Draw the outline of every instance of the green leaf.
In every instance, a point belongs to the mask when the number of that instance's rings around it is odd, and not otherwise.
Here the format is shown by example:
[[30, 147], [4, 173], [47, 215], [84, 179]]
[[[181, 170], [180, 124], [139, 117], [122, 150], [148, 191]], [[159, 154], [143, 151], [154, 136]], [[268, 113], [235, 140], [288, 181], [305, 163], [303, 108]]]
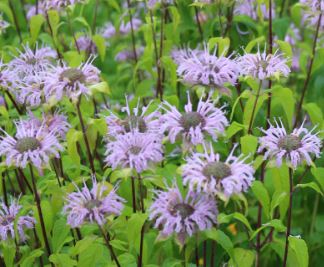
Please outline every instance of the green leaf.
[[71, 128], [68, 132], [66, 136], [67, 142], [67, 150], [69, 155], [72, 160], [76, 165], [80, 165], [80, 157], [78, 153], [77, 144], [77, 142], [81, 140], [83, 136], [82, 132], [80, 131], [74, 130], [76, 129]]
[[230, 45], [230, 39], [226, 37], [227, 38], [217, 37], [213, 37], [215, 38], [210, 38], [208, 42], [209, 48], [211, 50], [213, 50], [216, 45], [217, 49], [217, 52], [218, 56], [225, 56], [227, 53], [229, 49]]
[[[49, 201], [45, 199], [42, 199], [41, 203], [41, 207], [43, 215], [44, 222], [46, 231], [47, 237], [50, 237], [53, 224], [53, 220], [54, 216], [51, 205]], [[41, 242], [43, 245], [45, 244], [42, 230], [41, 229], [40, 221], [39, 219], [39, 215], [36, 207], [34, 207], [34, 216], [37, 222], [35, 227], [39, 238]]]
[[318, 168], [311, 168], [311, 172], [317, 181], [320, 185], [323, 191], [324, 189], [324, 168], [322, 167]]
[[287, 42], [279, 40], [276, 40], [276, 42], [279, 46], [280, 49], [283, 53], [286, 58], [291, 59], [293, 56], [293, 52], [290, 44]]
[[89, 235], [78, 241], [77, 241], [76, 245], [70, 249], [69, 253], [71, 256], [75, 256], [80, 254], [87, 250], [91, 244], [93, 244], [98, 238], [97, 236]]
[[323, 193], [318, 185], [314, 182], [308, 182], [310, 183], [301, 184], [297, 184], [297, 186], [295, 187], [300, 188], [309, 188], [314, 190], [318, 193], [322, 195], [323, 195]]
[[[229, 267], [238, 267], [236, 266], [243, 267], [252, 267], [254, 262], [255, 256], [255, 252], [250, 250], [248, 250], [241, 248], [234, 248], [234, 254], [235, 263], [231, 258], [231, 260], [229, 262]], [[236, 261], [236, 263], [239, 263], [239, 265], [235, 264]]]
[[[83, 267], [96, 266], [97, 262], [103, 257], [104, 248], [106, 248], [101, 244], [97, 243], [93, 243], [84, 251], [79, 256], [79, 260], [77, 266], [79, 267]], [[107, 265], [110, 266], [112, 265]]]
[[94, 85], [90, 86], [89, 87], [91, 94], [95, 95], [97, 92], [102, 93], [109, 95], [111, 92], [109, 86], [107, 82], [101, 82]]
[[141, 230], [148, 216], [149, 215], [145, 214], [135, 213], [137, 214], [133, 214], [127, 222], [127, 226], [128, 232], [127, 236], [128, 238], [129, 246], [134, 247], [135, 247], [135, 249], [139, 254], [140, 236]]
[[115, 240], [111, 240], [110, 243], [113, 248], [126, 252], [128, 251], [127, 243], [125, 241], [114, 239]]
[[14, 262], [16, 251], [16, 249], [13, 243], [5, 242], [3, 242], [2, 247], [2, 257], [4, 258], [5, 266], [8, 267], [12, 267], [14, 266]]
[[95, 43], [100, 57], [102, 61], [104, 61], [106, 52], [106, 42], [103, 36], [99, 35], [94, 35], [92, 38], [93, 42]]
[[223, 231], [214, 229], [212, 229], [204, 232], [207, 238], [217, 241], [224, 249], [233, 260], [234, 258], [234, 248], [233, 244], [231, 240]]
[[244, 125], [239, 123], [235, 121], [233, 122], [232, 122], [230, 126], [226, 129], [226, 137], [229, 138], [230, 138], [238, 132], [244, 129], [245, 127]]
[[255, 46], [261, 44], [259, 43], [263, 44], [265, 40], [265, 37], [263, 36], [258, 38], [257, 38], [249, 42], [245, 49], [246, 53], [250, 53]]
[[254, 231], [250, 238], [250, 240], [254, 239], [258, 233], [264, 229], [269, 227], [273, 227], [276, 231], [281, 232], [285, 232], [286, 230], [286, 228], [281, 221], [282, 220], [274, 219], [268, 222], [269, 223], [264, 223], [261, 227]]
[[31, 41], [31, 45], [33, 45], [36, 41], [39, 34], [40, 30], [42, 26], [45, 21], [45, 19], [41, 14], [37, 14], [39, 15], [32, 16], [30, 20], [30, 27]]
[[54, 263], [56, 267], [72, 267], [77, 265], [77, 261], [70, 258], [71, 257], [67, 254], [52, 254], [49, 258], [50, 262]]
[[309, 262], [309, 258], [307, 245], [305, 241], [304, 240], [297, 237], [291, 236], [288, 238], [289, 242], [289, 248], [295, 252], [299, 266], [297, 267], [308, 267]]
[[47, 11], [49, 22], [50, 23], [53, 34], [55, 40], [57, 40], [57, 33], [59, 25], [60, 19], [60, 17], [58, 11], [54, 10], [49, 10]]
[[284, 88], [280, 86], [274, 86], [272, 90], [272, 107], [273, 109], [276, 105], [280, 105], [284, 111], [290, 128], [291, 126], [292, 128], [292, 124], [295, 108], [295, 99], [292, 90], [288, 88]]
[[304, 104], [303, 107], [307, 112], [309, 115], [312, 122], [312, 124], [316, 125], [317, 124], [322, 124], [323, 122], [323, 114], [321, 108], [315, 103], [306, 103], [308, 104]]
[[65, 219], [62, 218], [57, 220], [56, 221], [53, 228], [52, 239], [51, 239], [53, 251], [55, 253], [59, 252], [63, 246], [69, 239], [67, 239], [68, 235], [69, 235], [70, 231], [69, 227], [68, 227]]
[[270, 198], [267, 190], [262, 182], [258, 181], [254, 181], [251, 188], [253, 193], [261, 204], [262, 205], [264, 214], [269, 218], [270, 200]]
[[279, 206], [282, 202], [282, 201], [287, 200], [287, 198], [288, 196], [286, 192], [282, 192], [281, 190], [279, 191], [275, 191], [272, 197], [270, 210], [271, 218], [272, 218], [275, 208]]
[[241, 149], [243, 154], [245, 155], [254, 154], [257, 148], [258, 144], [258, 138], [252, 135], [246, 135], [240, 138]]
[[32, 251], [28, 254], [28, 256], [23, 258], [20, 262], [20, 266], [22, 267], [26, 267], [35, 266], [34, 264], [35, 260], [44, 254], [44, 251], [41, 249], [37, 249]]

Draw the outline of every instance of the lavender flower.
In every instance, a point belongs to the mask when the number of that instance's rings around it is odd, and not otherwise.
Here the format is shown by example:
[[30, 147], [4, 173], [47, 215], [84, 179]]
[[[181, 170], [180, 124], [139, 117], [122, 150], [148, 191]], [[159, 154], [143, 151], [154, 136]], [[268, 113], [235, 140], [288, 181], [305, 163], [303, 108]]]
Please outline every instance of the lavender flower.
[[131, 110], [128, 101], [126, 96], [126, 107], [122, 107], [122, 111], [127, 113], [126, 119], [121, 119], [111, 112], [111, 114], [105, 118], [108, 126], [108, 134], [115, 137], [121, 134], [127, 133], [135, 130], [141, 133], [155, 133], [157, 134], [160, 130], [160, 126], [159, 119], [160, 113], [157, 111], [147, 114], [147, 111], [150, 105], [150, 102], [147, 106], [140, 108], [139, 106], [140, 102], [138, 101], [137, 106]]
[[69, 67], [64, 64], [63, 66], [58, 66], [52, 69], [51, 73], [48, 76], [44, 88], [45, 96], [47, 100], [54, 96], [55, 96], [58, 101], [65, 95], [74, 100], [78, 99], [81, 94], [90, 95], [89, 86], [93, 85], [99, 82], [100, 78], [99, 77], [100, 71], [96, 67], [92, 65], [93, 57], [90, 57], [87, 62], [82, 64], [78, 68]]
[[21, 121], [21, 123], [25, 129], [29, 130], [30, 129], [43, 127], [43, 131], [46, 132], [50, 133], [54, 135], [59, 139], [64, 139], [67, 132], [70, 128], [71, 126], [68, 122], [66, 116], [57, 112], [53, 114], [43, 114], [42, 119], [37, 118], [32, 112], [29, 112], [29, 120]]
[[150, 164], [159, 162], [163, 160], [163, 147], [161, 143], [161, 139], [156, 134], [146, 133], [142, 133], [135, 131], [134, 131], [121, 135], [117, 136], [115, 141], [111, 141], [107, 142], [106, 149], [106, 157], [105, 162], [114, 169], [118, 167], [125, 168], [130, 168], [135, 169], [139, 173], [143, 171], [148, 169]]
[[[269, 19], [269, 11], [266, 5], [266, 4], [251, 0], [240, 0], [235, 4], [234, 13], [236, 15], [245, 15], [253, 19], [253, 20], [257, 20], [259, 16], [258, 13], [258, 8], [259, 8], [264, 19]], [[276, 17], [275, 16], [275, 10], [274, 1], [272, 4], [272, 18]]]
[[[131, 32], [131, 24], [129, 20], [128, 22], [122, 21], [119, 27], [119, 33], [123, 35], [125, 35]], [[136, 31], [139, 29], [142, 24], [142, 21], [139, 19], [135, 17], [133, 17], [132, 20], [133, 30]]]
[[92, 54], [97, 54], [97, 47], [96, 45], [89, 36], [81, 36], [77, 39], [76, 44], [77, 46], [80, 51], [84, 51], [89, 53]]
[[290, 69], [287, 65], [287, 60], [277, 51], [273, 54], [267, 54], [265, 48], [262, 54], [258, 48], [258, 52], [255, 54], [248, 53], [238, 58], [237, 62], [239, 66], [241, 75], [250, 76], [259, 80], [268, 79], [276, 77], [281, 76], [287, 77], [290, 73]]
[[223, 163], [220, 159], [220, 155], [214, 152], [212, 145], [210, 142], [209, 151], [204, 143], [204, 153], [195, 153], [186, 159], [187, 163], [183, 168], [183, 179], [185, 185], [189, 185], [190, 190], [196, 190], [198, 193], [203, 192], [216, 195], [216, 194], [223, 193], [228, 197], [233, 194], [237, 194], [247, 190], [250, 186], [254, 179], [254, 169], [250, 164], [244, 163], [245, 159], [242, 154], [237, 157], [233, 155], [235, 148], [235, 146], [227, 158]]
[[192, 236], [195, 232], [209, 229], [217, 223], [217, 218], [218, 212], [215, 199], [211, 196], [200, 194], [190, 191], [187, 193], [185, 198], [183, 198], [178, 188], [178, 187], [169, 188], [166, 192], [157, 189], [155, 192], [156, 197], [153, 203], [149, 209], [149, 220], [155, 220], [154, 228], [161, 229], [160, 236], [163, 237], [167, 237], [175, 233], [177, 236], [181, 244], [184, 244], [187, 235]]
[[0, 156], [4, 156], [6, 159], [6, 165], [11, 165], [12, 164], [17, 167], [25, 168], [28, 163], [32, 164], [36, 167], [40, 169], [49, 163], [49, 159], [53, 156], [59, 158], [59, 151], [62, 151], [63, 149], [54, 133], [55, 132], [49, 132], [44, 122], [40, 127], [30, 123], [30, 127], [26, 127], [27, 121], [19, 120], [21, 121], [16, 122], [16, 132], [15, 137], [10, 136], [9, 134], [2, 130], [5, 135], [0, 137]]
[[6, 63], [5, 65], [1, 59], [0, 61], [0, 87], [3, 89], [11, 89], [10, 86], [12, 83], [13, 78], [14, 80], [14, 73], [10, 72]]
[[75, 4], [84, 2], [84, 0], [45, 0], [44, 4], [46, 9], [48, 10], [51, 9], [59, 10], [66, 7], [70, 5], [74, 5]]
[[197, 111], [193, 111], [192, 105], [188, 92], [188, 102], [185, 106], [185, 113], [181, 114], [175, 107], [166, 102], [161, 106], [166, 112], [161, 119], [161, 130], [164, 132], [168, 132], [168, 137], [171, 143], [174, 143], [177, 137], [181, 135], [186, 143], [191, 143], [195, 145], [203, 143], [206, 134], [210, 135], [215, 140], [217, 140], [217, 136], [224, 133], [225, 128], [228, 124], [228, 122], [221, 107], [220, 109], [215, 107], [215, 102], [211, 98], [211, 94], [204, 102], [201, 97], [198, 104]]
[[157, 3], [159, 3], [163, 2], [164, 5], [168, 4], [172, 4], [173, 2], [173, 0], [161, 0], [163, 1], [159, 0], [148, 0], [147, 2], [147, 6], [149, 9], [153, 9]]
[[262, 152], [265, 148], [266, 151], [264, 155], [265, 160], [266, 159], [276, 158], [276, 163], [278, 167], [282, 165], [282, 159], [285, 158], [287, 163], [292, 165], [293, 169], [297, 169], [297, 166], [301, 164], [304, 159], [308, 165], [311, 165], [312, 161], [310, 154], [314, 154], [316, 157], [320, 157], [320, 150], [322, 143], [317, 133], [313, 133], [316, 127], [315, 127], [310, 131], [303, 127], [304, 123], [298, 128], [294, 129], [290, 135], [285, 129], [281, 120], [279, 120], [280, 124], [275, 120], [275, 127], [271, 124], [268, 130], [260, 129], [266, 135], [259, 138], [260, 148], [259, 146], [258, 152]]
[[102, 226], [106, 221], [106, 217], [113, 215], [115, 216], [120, 215], [123, 209], [125, 200], [117, 195], [116, 192], [118, 188], [117, 187], [113, 188], [108, 194], [108, 188], [103, 184], [98, 184], [95, 178], [92, 179], [92, 189], [89, 189], [84, 181], [84, 185], [81, 190], [77, 186], [77, 192], [70, 193], [67, 197], [65, 207], [64, 205], [63, 211], [67, 216], [67, 222], [71, 227], [75, 228], [81, 226], [84, 222], [96, 223]]
[[218, 87], [223, 88], [224, 84], [228, 83], [234, 85], [236, 82], [238, 74], [238, 69], [234, 61], [224, 56], [216, 57], [216, 49], [210, 54], [208, 45], [205, 45], [204, 50], [197, 50], [199, 49], [192, 50], [188, 48], [184, 51], [180, 52], [180, 60], [175, 60], [178, 64], [177, 73], [181, 78], [184, 82], [193, 85], [203, 85], [211, 87]]
[[[27, 12], [26, 16], [29, 21], [33, 16], [37, 15], [36, 14], [36, 5], [26, 5], [25, 8]], [[44, 3], [48, 1], [39, 1], [38, 4], [38, 14], [45, 16], [46, 16], [46, 9]]]
[[108, 39], [112, 37], [116, 34], [116, 30], [114, 26], [111, 22], [107, 22], [109, 23], [106, 23], [100, 31], [100, 33], [104, 38]]
[[320, 28], [323, 29], [324, 27], [324, 0], [300, 0], [301, 5], [302, 3], [303, 9], [303, 19], [304, 21], [309, 23], [310, 25], [311, 26], [316, 27], [317, 24], [319, 19], [319, 16], [322, 15], [320, 23]]
[[[116, 61], [121, 62], [132, 60], [136, 60], [135, 59], [134, 51], [131, 49], [126, 49], [121, 51], [116, 54], [115, 59]], [[144, 50], [143, 46], [138, 48], [136, 48], [136, 53], [137, 57], [143, 54]]]
[[21, 79], [30, 74], [35, 74], [46, 71], [53, 65], [53, 61], [56, 57], [56, 52], [52, 48], [48, 47], [44, 47], [38, 48], [38, 46], [36, 43], [36, 49], [34, 50], [30, 49], [28, 45], [23, 46], [24, 51], [19, 51], [19, 56], [12, 60], [8, 65], [10, 70], [14, 71], [19, 77]]
[[21, 241], [25, 241], [27, 238], [25, 234], [25, 230], [33, 228], [36, 222], [34, 218], [28, 215], [24, 216], [18, 216], [19, 210], [20, 212], [21, 207], [18, 203], [18, 201], [12, 200], [9, 207], [1, 200], [0, 203], [0, 239], [4, 241], [8, 239], [8, 238], [15, 239], [15, 224], [16, 224], [19, 236], [17, 237]]

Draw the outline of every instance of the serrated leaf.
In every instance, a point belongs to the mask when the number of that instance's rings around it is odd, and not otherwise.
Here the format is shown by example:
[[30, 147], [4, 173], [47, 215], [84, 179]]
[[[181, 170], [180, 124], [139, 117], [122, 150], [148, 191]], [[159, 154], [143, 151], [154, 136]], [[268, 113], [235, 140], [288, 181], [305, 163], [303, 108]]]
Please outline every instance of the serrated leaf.
[[252, 154], [253, 155], [256, 151], [258, 144], [258, 138], [252, 135], [246, 135], [242, 137], [241, 136], [240, 141], [242, 152], [245, 156], [246, 155]]
[[289, 248], [295, 252], [299, 266], [297, 267], [308, 267], [309, 261], [308, 248], [306, 242], [302, 239], [297, 237], [291, 236], [288, 238], [289, 244]]
[[254, 181], [251, 188], [252, 190], [252, 191], [261, 204], [263, 208], [263, 211], [266, 217], [269, 218], [270, 204], [270, 198], [267, 190], [262, 182], [258, 181]]
[[45, 18], [41, 14], [37, 14], [39, 15], [32, 16], [30, 20], [30, 27], [31, 41], [31, 45], [33, 45], [37, 39], [38, 36], [41, 28], [44, 22], [45, 22]]
[[104, 61], [106, 52], [106, 42], [103, 36], [99, 35], [94, 35], [92, 38], [93, 42], [95, 43], [101, 60]]
[[310, 183], [301, 184], [297, 184], [296, 187], [299, 188], [309, 188], [314, 190], [318, 193], [322, 195], [323, 195], [323, 194], [319, 186], [314, 182], [308, 182]]
[[[242, 248], [234, 248], [234, 255], [235, 261], [237, 264], [238, 262], [240, 267], [252, 267], [254, 262], [255, 256], [255, 252], [251, 250], [247, 250]], [[229, 262], [229, 267], [237, 267], [238, 265], [234, 263], [235, 262], [231, 259]]]
[[53, 251], [55, 253], [59, 252], [65, 243], [66, 243], [70, 230], [67, 224], [65, 219], [57, 219], [55, 223], [53, 228], [52, 239], [51, 239]]
[[218, 242], [224, 249], [231, 258], [234, 259], [234, 247], [232, 242], [230, 238], [222, 231], [220, 230], [213, 229], [205, 231], [206, 238], [207, 237]]

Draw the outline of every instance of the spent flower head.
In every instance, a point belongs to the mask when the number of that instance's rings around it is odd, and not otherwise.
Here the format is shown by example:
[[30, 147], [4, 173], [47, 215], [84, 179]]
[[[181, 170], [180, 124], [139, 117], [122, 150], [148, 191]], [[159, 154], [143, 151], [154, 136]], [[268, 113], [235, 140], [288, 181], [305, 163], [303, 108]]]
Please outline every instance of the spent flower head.
[[217, 218], [218, 212], [216, 202], [213, 196], [189, 191], [184, 198], [176, 185], [171, 188], [167, 188], [167, 191], [155, 190], [155, 198], [153, 203], [149, 209], [149, 219], [154, 221], [154, 227], [160, 230], [160, 237], [167, 237], [175, 233], [181, 244], [184, 244], [187, 236], [191, 236], [197, 232], [212, 228], [217, 222]]
[[304, 121], [302, 125], [298, 128], [296, 128], [290, 133], [287, 132], [281, 120], [277, 121], [276, 119], [274, 125], [270, 123], [270, 127], [266, 130], [262, 129], [260, 130], [266, 135], [259, 138], [260, 147], [259, 147], [258, 151], [261, 152], [265, 149], [264, 159], [275, 159], [278, 167], [282, 165], [283, 158], [286, 160], [287, 164], [291, 165], [294, 170], [305, 160], [308, 165], [311, 165], [312, 161], [311, 157], [312, 153], [315, 157], [319, 158], [321, 153], [320, 151], [322, 144], [321, 140], [318, 136], [318, 132], [314, 133], [316, 126], [310, 131], [304, 127]]

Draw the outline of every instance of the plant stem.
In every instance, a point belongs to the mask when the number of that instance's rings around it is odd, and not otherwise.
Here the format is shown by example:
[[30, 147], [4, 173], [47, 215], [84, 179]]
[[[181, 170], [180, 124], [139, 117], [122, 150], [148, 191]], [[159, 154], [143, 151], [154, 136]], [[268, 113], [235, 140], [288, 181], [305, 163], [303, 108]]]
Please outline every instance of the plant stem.
[[293, 128], [294, 128], [297, 126], [300, 116], [302, 106], [307, 88], [309, 83], [313, 65], [314, 60], [316, 51], [316, 47], [319, 33], [319, 30], [321, 22], [322, 16], [322, 12], [319, 16], [319, 18], [317, 24], [315, 36], [313, 41], [312, 52], [311, 58], [309, 63], [308, 70], [305, 82], [304, 81], [304, 86], [303, 86], [301, 98], [298, 104], [296, 112], [296, 117], [295, 122]]
[[19, 115], [22, 115], [23, 113], [16, 102], [13, 97], [10, 93], [10, 92], [6, 90], [7, 91], [5, 91], [13, 105], [17, 111]]
[[128, 13], [129, 15], [131, 29], [131, 33], [132, 45], [134, 58], [136, 65], [137, 63], [137, 59], [138, 61], [137, 57], [136, 48], [135, 37], [133, 25], [133, 20], [131, 11], [131, 7], [130, 0], [127, 0]]
[[113, 248], [110, 243], [110, 236], [108, 232], [106, 234], [105, 231], [98, 223], [98, 226], [106, 243], [108, 249], [109, 249], [111, 256], [115, 262], [118, 267], [120, 267], [121, 266], [119, 262], [115, 253], [114, 252]]
[[197, 7], [195, 6], [194, 8], [195, 12], [195, 16], [197, 25], [201, 39], [202, 42], [204, 40], [203, 36], [203, 32], [199, 18], [199, 15]]
[[33, 194], [33, 190], [27, 179], [27, 178], [24, 174], [22, 169], [19, 168], [18, 171], [19, 174], [22, 179], [27, 186], [31, 194]]
[[70, 33], [72, 36], [76, 47], [78, 52], [79, 55], [80, 53], [80, 51], [77, 41], [75, 34], [73, 30], [70, 14], [69, 8], [66, 9], [67, 17], [67, 22]]
[[[272, 0], [269, 0], [269, 28], [268, 33], [269, 31], [268, 42], [268, 48], [269, 46], [268, 54], [272, 54], [273, 52], [273, 43], [272, 18]], [[266, 122], [268, 125], [271, 114], [271, 108], [272, 96], [272, 92], [270, 91], [268, 93], [267, 113], [267, 120]], [[269, 89], [271, 89], [272, 85], [272, 82], [270, 78], [269, 80]]]
[[51, 251], [49, 243], [47, 236], [44, 219], [43, 214], [41, 207], [41, 202], [40, 197], [37, 190], [36, 183], [33, 171], [31, 164], [29, 164], [30, 173], [32, 181], [34, 196], [38, 212], [41, 228], [43, 236], [46, 249], [48, 258], [51, 254]]
[[2, 176], [2, 190], [4, 198], [4, 202], [7, 207], [9, 206], [8, 203], [7, 193], [5, 179], [5, 174], [3, 171]]
[[[262, 246], [261, 243], [261, 232], [258, 232], [257, 236], [256, 253], [256, 267], [259, 267], [260, 265], [260, 254]], [[262, 207], [261, 203], [258, 203], [258, 212], [257, 225], [257, 229], [261, 227], [262, 223]], [[261, 171], [260, 180], [263, 184], [264, 180], [265, 170], [266, 162], [263, 162], [261, 166]]]
[[203, 266], [206, 267], [207, 265], [207, 243], [206, 239], [203, 243]]
[[319, 194], [317, 194], [315, 198], [315, 202], [313, 210], [311, 223], [310, 226], [309, 235], [312, 236], [314, 229], [315, 222], [318, 209], [319, 203]]
[[195, 252], [195, 258], [196, 266], [198, 267], [199, 265], [199, 253], [197, 244], [196, 243]]
[[[46, 20], [50, 31], [50, 34], [52, 38], [53, 43], [57, 53], [58, 59], [61, 61], [63, 58], [60, 52], [56, 43], [52, 27], [49, 20], [48, 12], [46, 10], [45, 18], [46, 16]], [[59, 63], [62, 65], [62, 62]]]
[[[141, 267], [142, 267], [143, 249], [144, 238], [145, 228], [145, 221], [144, 223], [141, 230], [140, 243], [140, 251], [138, 261], [138, 266]], [[143, 214], [145, 213], [144, 200], [142, 186], [142, 179], [139, 173], [138, 175], [139, 187], [140, 199], [141, 209]]]
[[156, 98], [160, 97], [161, 102], [163, 99], [163, 87], [162, 76], [163, 76], [162, 72], [161, 63], [160, 61], [163, 54], [163, 50], [164, 32], [164, 25], [166, 13], [165, 9], [166, 9], [165, 5], [164, 4], [162, 0], [161, 9], [161, 18], [160, 25], [161, 23], [160, 38], [160, 46], [159, 57], [157, 62], [158, 72], [158, 76], [156, 92]]
[[291, 229], [292, 213], [292, 206], [293, 188], [293, 171], [290, 167], [289, 169], [289, 201], [288, 214], [287, 229], [286, 234], [285, 249], [283, 263], [283, 267], [286, 267], [287, 264], [288, 252], [289, 238]]
[[251, 134], [252, 133], [252, 129], [253, 123], [255, 112], [257, 105], [258, 100], [259, 98], [262, 85], [262, 80], [260, 80], [260, 81], [256, 97], [254, 103], [251, 116], [248, 129], [248, 134]]
[[93, 175], [96, 175], [93, 159], [92, 154], [91, 156], [91, 151], [89, 141], [86, 132], [86, 130], [82, 115], [80, 108], [81, 97], [76, 104], [77, 112], [81, 126], [82, 131], [84, 140], [86, 147], [87, 154], [90, 165], [91, 170]]
[[7, 1], [9, 2], [9, 6], [13, 16], [15, 27], [19, 37], [20, 43], [22, 43], [23, 42], [21, 32], [18, 21], [17, 16], [15, 12], [14, 5], [13, 6], [13, 1], [11, 0]]
[[214, 261], [214, 257], [216, 245], [216, 243], [213, 239], [212, 241], [211, 246], [211, 253], [210, 266], [215, 266], [214, 263], [215, 265]]
[[136, 213], [136, 200], [135, 185], [135, 177], [132, 176], [131, 178], [132, 190], [132, 199], [133, 213]]

